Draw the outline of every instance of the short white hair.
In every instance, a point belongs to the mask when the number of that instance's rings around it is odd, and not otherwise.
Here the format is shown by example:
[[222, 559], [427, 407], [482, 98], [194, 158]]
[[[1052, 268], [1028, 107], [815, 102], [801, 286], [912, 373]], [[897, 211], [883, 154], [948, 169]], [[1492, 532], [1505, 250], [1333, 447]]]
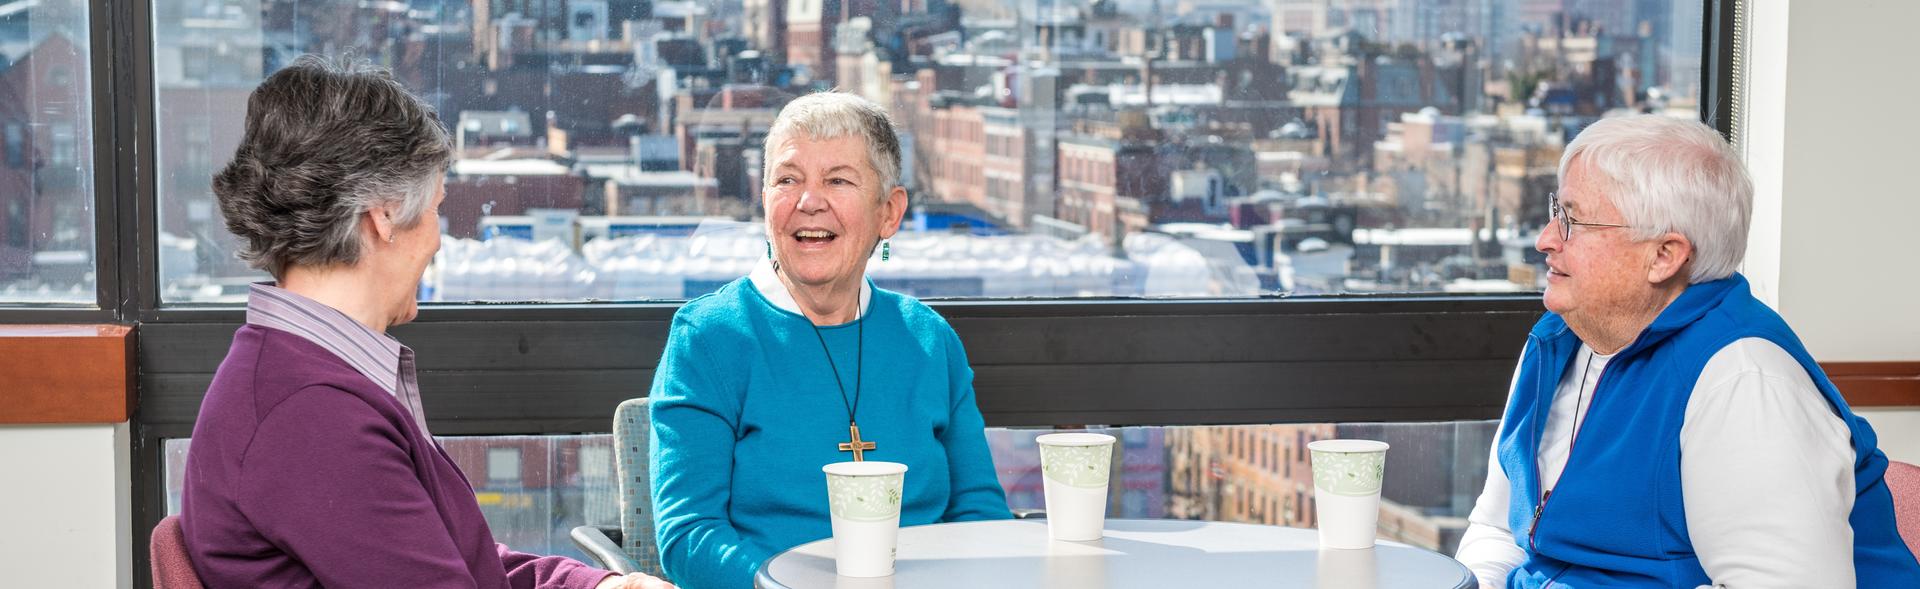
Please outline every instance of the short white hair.
[[851, 136], [863, 139], [867, 147], [869, 164], [879, 178], [878, 197], [883, 202], [893, 187], [898, 186], [901, 173], [901, 145], [891, 119], [884, 108], [860, 96], [835, 90], [829, 90], [802, 96], [784, 106], [771, 126], [765, 140], [765, 159], [763, 177], [772, 182], [773, 153], [776, 146], [795, 134], [817, 142]]
[[1606, 118], [1587, 127], [1567, 146], [1559, 163], [1559, 178], [1563, 184], [1576, 161], [1598, 180], [1637, 240], [1647, 240], [1672, 231], [1689, 238], [1694, 249], [1689, 284], [1696, 284], [1732, 276], [1743, 261], [1752, 210], [1753, 187], [1749, 175], [1739, 156], [1717, 131], [1695, 120], [1647, 114]]

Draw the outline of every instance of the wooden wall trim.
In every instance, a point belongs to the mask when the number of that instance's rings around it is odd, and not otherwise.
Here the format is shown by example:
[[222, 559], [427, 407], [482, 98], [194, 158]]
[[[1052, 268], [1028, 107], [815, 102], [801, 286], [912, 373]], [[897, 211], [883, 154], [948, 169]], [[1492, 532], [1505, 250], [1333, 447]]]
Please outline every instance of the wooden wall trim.
[[48, 424], [115, 423], [128, 421], [134, 410], [134, 328], [120, 325], [0, 325], [0, 424]]
[[1821, 366], [1852, 407], [1920, 407], [1920, 362], [1822, 362]]

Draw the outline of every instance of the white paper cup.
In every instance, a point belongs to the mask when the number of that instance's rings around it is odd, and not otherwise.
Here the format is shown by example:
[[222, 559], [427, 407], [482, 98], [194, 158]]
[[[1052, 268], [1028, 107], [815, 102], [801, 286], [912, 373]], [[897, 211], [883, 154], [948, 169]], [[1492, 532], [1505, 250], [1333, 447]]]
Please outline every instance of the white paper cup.
[[1040, 449], [1049, 536], [1057, 540], [1080, 541], [1101, 539], [1104, 525], [1114, 437], [1105, 434], [1083, 433], [1058, 433], [1039, 436], [1036, 441]]
[[826, 474], [837, 574], [848, 577], [885, 577], [893, 574], [906, 465], [892, 462], [865, 461], [832, 463], [822, 467]]
[[1319, 541], [1322, 547], [1341, 549], [1363, 549], [1375, 546], [1385, 454], [1390, 446], [1383, 442], [1368, 440], [1321, 440], [1308, 444], [1312, 462]]

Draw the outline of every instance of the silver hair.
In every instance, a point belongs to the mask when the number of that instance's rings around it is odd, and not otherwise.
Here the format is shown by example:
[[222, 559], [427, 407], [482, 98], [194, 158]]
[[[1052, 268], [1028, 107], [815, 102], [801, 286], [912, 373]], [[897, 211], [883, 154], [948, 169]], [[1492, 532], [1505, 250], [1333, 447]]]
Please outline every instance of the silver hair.
[[[884, 200], [891, 189], [899, 185], [901, 169], [901, 145], [888, 113], [880, 106], [858, 95], [836, 91], [821, 91], [792, 100], [779, 113], [766, 136], [765, 153], [771, 154], [777, 145], [795, 134], [817, 141], [853, 136], [862, 138], [867, 146], [869, 163], [879, 177], [878, 198]], [[771, 182], [773, 161], [771, 156], [764, 158], [763, 178]]]
[[1744, 257], [1752, 209], [1753, 189], [1750, 177], [1738, 154], [1715, 130], [1698, 121], [1655, 115], [1630, 115], [1604, 119], [1586, 128], [1567, 146], [1559, 163], [1559, 179], [1564, 183], [1570, 168], [1578, 161], [1586, 173], [1594, 173], [1637, 240], [1647, 240], [1672, 231], [1688, 237], [1694, 247], [1689, 282], [1695, 284], [1728, 277], [1738, 270]]
[[357, 263], [364, 247], [359, 218], [376, 205], [396, 208], [395, 227], [408, 230], [420, 223], [453, 157], [452, 146], [432, 107], [410, 93], [385, 70], [361, 61], [306, 55], [268, 77], [249, 97], [245, 130], [233, 160], [214, 177], [213, 189], [228, 229], [244, 241], [239, 257], [279, 278], [287, 267]]

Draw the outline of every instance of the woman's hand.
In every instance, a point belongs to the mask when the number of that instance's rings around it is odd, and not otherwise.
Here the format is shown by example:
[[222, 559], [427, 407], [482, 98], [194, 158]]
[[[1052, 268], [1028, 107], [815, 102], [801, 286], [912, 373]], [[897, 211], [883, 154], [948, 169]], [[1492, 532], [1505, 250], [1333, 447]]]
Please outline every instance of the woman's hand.
[[664, 580], [639, 573], [632, 573], [624, 576], [610, 576], [604, 579], [597, 585], [595, 589], [677, 589], [673, 585]]

